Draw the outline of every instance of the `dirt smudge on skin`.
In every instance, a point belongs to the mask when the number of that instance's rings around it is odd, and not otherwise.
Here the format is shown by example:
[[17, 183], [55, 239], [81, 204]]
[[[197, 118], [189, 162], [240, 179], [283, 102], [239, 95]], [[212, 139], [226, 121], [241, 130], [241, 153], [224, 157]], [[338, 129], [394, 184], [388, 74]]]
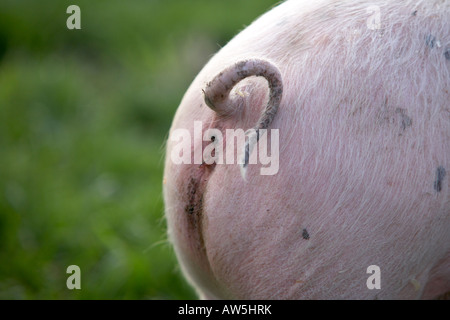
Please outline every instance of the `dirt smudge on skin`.
[[412, 119], [406, 114], [406, 110], [401, 108], [397, 108], [395, 111], [399, 116], [400, 117], [399, 122], [401, 128], [404, 132], [404, 130], [412, 125]]
[[309, 240], [310, 238], [310, 236], [306, 228], [304, 230], [303, 228], [302, 234], [302, 238], [306, 240]]
[[425, 42], [428, 48], [433, 49], [435, 47], [436, 43], [436, 37], [430, 34], [427, 36], [426, 37]]
[[189, 182], [187, 186], [187, 195], [188, 199], [187, 203], [185, 207], [185, 214], [187, 215], [188, 233], [189, 237], [192, 237], [193, 242], [197, 248], [201, 253], [206, 255], [203, 234], [203, 193], [200, 189], [200, 180], [191, 177]]
[[385, 106], [379, 112], [377, 116], [377, 123], [381, 126], [390, 126], [398, 128], [398, 135], [401, 136], [409, 128], [413, 126], [413, 121], [411, 117], [407, 114], [407, 110], [403, 108], [398, 107], [394, 109], [393, 108], [389, 108]]
[[436, 169], [436, 172], [434, 184], [434, 189], [438, 192], [440, 192], [442, 189], [442, 182], [444, 179], [446, 175], [446, 171], [444, 167], [440, 166]]

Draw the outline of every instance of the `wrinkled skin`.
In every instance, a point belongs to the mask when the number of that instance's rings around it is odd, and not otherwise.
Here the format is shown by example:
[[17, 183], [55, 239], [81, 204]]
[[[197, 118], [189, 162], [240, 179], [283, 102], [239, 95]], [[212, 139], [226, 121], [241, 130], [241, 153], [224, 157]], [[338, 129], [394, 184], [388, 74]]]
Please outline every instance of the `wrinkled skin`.
[[[182, 127], [193, 133], [194, 121], [202, 121], [204, 131], [209, 127], [220, 129], [253, 128], [263, 112], [270, 95], [267, 82], [263, 77], [248, 77], [237, 83], [222, 103], [233, 112], [224, 115], [210, 108], [202, 91], [212, 79], [226, 68], [240, 61], [254, 57], [268, 61], [278, 68], [283, 84], [283, 95], [277, 111], [268, 128], [280, 130], [279, 171], [273, 175], [260, 175], [261, 164], [249, 165], [244, 180], [238, 164], [174, 164], [170, 155], [177, 141], [168, 140], [164, 179], [164, 196], [169, 234], [184, 274], [202, 298], [217, 299], [433, 299], [450, 291], [450, 23], [450, 1], [431, 0], [418, 4], [414, 1], [395, 2], [330, 1], [288, 1], [269, 11], [234, 38], [207, 63], [186, 92], [173, 121], [171, 132]], [[381, 273], [381, 289], [369, 290], [366, 284], [369, 265], [379, 265]], [[374, 13], [366, 8], [378, 4], [380, 24], [369, 29], [368, 20]], [[193, 136], [192, 151], [205, 148], [208, 143]]]

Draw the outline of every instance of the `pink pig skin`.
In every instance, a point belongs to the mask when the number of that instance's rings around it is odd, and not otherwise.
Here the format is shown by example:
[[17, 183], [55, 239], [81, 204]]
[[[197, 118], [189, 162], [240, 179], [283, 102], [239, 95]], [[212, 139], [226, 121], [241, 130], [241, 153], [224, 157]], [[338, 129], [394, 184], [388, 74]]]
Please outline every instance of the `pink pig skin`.
[[[283, 88], [281, 103], [268, 129], [279, 129], [279, 173], [272, 175], [260, 175], [261, 164], [250, 164], [244, 181], [238, 164], [174, 164], [170, 155], [177, 142], [168, 140], [164, 176], [164, 194], [168, 232], [184, 274], [202, 298], [215, 299], [430, 299], [445, 295], [450, 288], [450, 1], [308, 1], [286, 1], [269, 11], [236, 36], [207, 63], [188, 89], [175, 115], [170, 134], [177, 129], [187, 129], [193, 135], [194, 121], [202, 121], [204, 131], [209, 128], [246, 130], [255, 126], [269, 99], [268, 82], [262, 77], [248, 77], [236, 84], [224, 103], [233, 113], [226, 115], [215, 112], [205, 103], [203, 91], [212, 79], [226, 68], [242, 61], [255, 58], [267, 61], [280, 71]], [[381, 273], [381, 289], [370, 290], [366, 285], [369, 265], [379, 265]], [[193, 136], [192, 152], [204, 149], [209, 143]], [[374, 17], [379, 17], [379, 25], [370, 24]]]

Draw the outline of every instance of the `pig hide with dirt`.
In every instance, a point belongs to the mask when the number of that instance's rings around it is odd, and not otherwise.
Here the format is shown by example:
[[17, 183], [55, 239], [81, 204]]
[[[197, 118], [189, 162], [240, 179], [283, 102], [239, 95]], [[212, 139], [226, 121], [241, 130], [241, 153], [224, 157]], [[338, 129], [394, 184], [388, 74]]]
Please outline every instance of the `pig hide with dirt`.
[[[258, 19], [234, 38], [209, 61], [186, 92], [173, 121], [167, 145], [163, 188], [169, 235], [184, 274], [203, 299], [427, 299], [440, 297], [450, 290], [450, 44], [450, 1], [439, 0], [419, 1], [300, 1], [285, 1]], [[233, 142], [226, 139], [225, 129], [241, 129], [248, 134], [244, 150], [234, 147], [244, 160], [229, 164], [193, 161], [195, 152], [202, 151], [214, 141], [214, 135], [203, 137], [211, 127], [222, 134], [224, 147]], [[271, 146], [271, 128], [279, 132], [278, 167], [274, 174], [261, 174], [262, 163], [248, 164], [248, 157], [256, 152], [249, 129], [258, 143], [265, 128], [267, 144]], [[188, 162], [176, 163], [173, 159], [181, 139], [173, 134], [181, 129], [191, 134], [192, 140]], [[374, 265], [379, 267], [380, 288], [369, 288], [367, 269]], [[195, 122], [202, 124], [202, 133], [194, 134]]]

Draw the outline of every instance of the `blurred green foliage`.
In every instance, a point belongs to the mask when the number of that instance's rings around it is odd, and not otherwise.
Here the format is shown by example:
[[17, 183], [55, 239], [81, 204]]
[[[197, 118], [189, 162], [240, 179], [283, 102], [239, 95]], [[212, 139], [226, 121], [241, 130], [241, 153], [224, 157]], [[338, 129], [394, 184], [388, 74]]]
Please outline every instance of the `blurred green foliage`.
[[[0, 299], [196, 299], [196, 295], [181, 275], [173, 250], [166, 237], [162, 192], [162, 178], [164, 158], [164, 143], [175, 111], [187, 87], [212, 54], [227, 43], [233, 36], [277, 2], [272, 0], [218, 0], [170, 1], [145, 0], [62, 1], [0, 0]], [[66, 268], [73, 263], [81, 268], [81, 290], [67, 290], [66, 285]], [[81, 8], [81, 30], [68, 30], [66, 8], [74, 3]]]

